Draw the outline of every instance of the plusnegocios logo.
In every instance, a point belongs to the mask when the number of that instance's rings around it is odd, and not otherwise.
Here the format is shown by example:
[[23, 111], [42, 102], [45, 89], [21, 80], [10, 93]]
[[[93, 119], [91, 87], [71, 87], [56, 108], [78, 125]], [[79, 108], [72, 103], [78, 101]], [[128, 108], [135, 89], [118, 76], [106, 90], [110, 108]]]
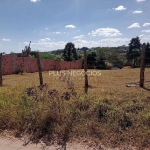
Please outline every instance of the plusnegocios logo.
[[101, 71], [86, 71], [88, 72], [82, 71], [49, 71], [49, 76], [52, 76], [50, 75], [55, 76], [69, 75], [72, 76], [85, 76], [86, 73], [88, 76], [101, 76]]

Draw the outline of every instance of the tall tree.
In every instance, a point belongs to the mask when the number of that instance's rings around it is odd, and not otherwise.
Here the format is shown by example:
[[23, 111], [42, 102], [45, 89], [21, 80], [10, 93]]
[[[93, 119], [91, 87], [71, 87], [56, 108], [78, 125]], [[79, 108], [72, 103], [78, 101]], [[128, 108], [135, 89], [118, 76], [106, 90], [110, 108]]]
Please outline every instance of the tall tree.
[[132, 60], [133, 62], [133, 66], [135, 67], [137, 60], [137, 59], [140, 55], [141, 51], [141, 45], [139, 37], [135, 37], [137, 38], [132, 38], [129, 44], [129, 50], [127, 52], [127, 58], [128, 60]]
[[145, 61], [146, 64], [150, 64], [150, 43], [147, 43], [145, 53], [145, 58], [146, 56]]
[[63, 56], [65, 61], [69, 61], [76, 60], [78, 59], [76, 49], [74, 44], [70, 42], [66, 44], [64, 50]]
[[87, 63], [88, 65], [92, 65], [95, 66], [96, 64], [96, 60], [97, 62], [96, 58], [96, 54], [97, 53], [93, 52], [89, 54], [88, 53], [87, 59]]

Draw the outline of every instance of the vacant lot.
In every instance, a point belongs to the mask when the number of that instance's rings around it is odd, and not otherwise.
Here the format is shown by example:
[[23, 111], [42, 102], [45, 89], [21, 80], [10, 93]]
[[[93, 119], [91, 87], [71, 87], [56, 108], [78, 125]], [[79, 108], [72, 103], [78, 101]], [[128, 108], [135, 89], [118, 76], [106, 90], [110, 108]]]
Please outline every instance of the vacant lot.
[[[150, 69], [146, 69], [145, 76], [145, 90], [138, 87], [139, 77], [139, 69], [123, 69], [121, 70], [104, 70], [100, 72], [101, 76], [96, 75], [89, 76], [89, 85], [88, 94], [84, 94], [84, 76], [78, 74], [84, 70], [73, 70], [75, 75], [69, 76], [67, 70], [65, 75], [57, 76], [58, 72], [43, 72], [44, 83], [48, 83], [48, 87], [45, 87], [41, 92], [37, 87], [39, 84], [39, 80], [38, 73], [29, 74], [25, 73], [22, 75], [13, 75], [3, 76], [3, 87], [1, 87], [0, 96], [0, 131], [9, 130], [14, 131], [14, 135], [21, 136], [25, 134], [29, 134], [29, 140], [36, 141], [41, 138], [44, 142], [56, 140], [63, 145], [68, 141], [74, 138], [84, 138], [95, 141], [95, 142], [110, 143], [116, 146], [125, 143], [125, 144], [129, 143], [140, 148], [143, 147], [148, 147], [150, 143], [150, 112], [149, 114], [150, 106], [150, 99], [149, 95], [150, 91]], [[33, 96], [28, 96], [25, 91], [31, 86], [37, 95], [36, 101]], [[71, 95], [67, 100], [61, 96], [66, 92], [70, 93], [73, 89], [76, 94]], [[138, 86], [132, 87], [126, 87], [126, 83], [131, 83]], [[48, 95], [51, 90], [58, 91], [53, 95]]]
[[[136, 87], [132, 87], [130, 88], [126, 87], [126, 83], [135, 83], [139, 82], [140, 70], [141, 69], [124, 69], [120, 70], [100, 70], [102, 71], [94, 70], [89, 70], [89, 73], [93, 72], [93, 74], [88, 77], [89, 81], [89, 85], [91, 86], [88, 91], [89, 91], [89, 94], [93, 94], [97, 96], [104, 97], [102, 96], [109, 97], [111, 94], [112, 98], [114, 96], [118, 96], [118, 98], [121, 98], [126, 95], [133, 97], [141, 95], [144, 97], [148, 95], [149, 95], [148, 89], [150, 89], [150, 69], [146, 69], [145, 74], [145, 88], [147, 89], [142, 89], [137, 85]], [[25, 87], [38, 86], [39, 84], [39, 77], [38, 73], [26, 73], [22, 75], [8, 75], [3, 77], [3, 87], [0, 89], [9, 89], [16, 86], [20, 86], [20, 88]], [[59, 79], [60, 75], [60, 73], [56, 71], [51, 71], [50, 73], [48, 72], [43, 72], [43, 77], [44, 83], [48, 84], [50, 89], [56, 89], [62, 91], [66, 91], [66, 84], [62, 81]], [[74, 84], [75, 88], [78, 93], [83, 93], [84, 91], [84, 77], [82, 74], [82, 70], [71, 70], [72, 75], [70, 77]], [[69, 74], [67, 70], [66, 71], [64, 70], [67, 76]]]

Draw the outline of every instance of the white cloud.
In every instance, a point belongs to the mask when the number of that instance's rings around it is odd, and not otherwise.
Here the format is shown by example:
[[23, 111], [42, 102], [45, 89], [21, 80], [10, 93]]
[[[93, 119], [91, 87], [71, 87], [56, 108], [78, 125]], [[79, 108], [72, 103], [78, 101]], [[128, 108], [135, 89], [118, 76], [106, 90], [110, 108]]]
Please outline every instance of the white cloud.
[[[106, 38], [102, 39], [98, 41], [89, 40], [77, 39], [73, 41], [72, 41], [75, 45], [76, 48], [81, 47], [79, 48], [84, 47], [90, 47], [88, 48], [100, 46], [101, 47], [105, 47], [107, 46], [112, 47], [124, 45], [128, 45], [128, 43], [129, 43], [131, 39], [125, 38]], [[47, 51], [59, 49], [63, 49], [68, 41], [57, 41], [57, 42], [48, 38], [44, 38], [46, 39], [41, 39], [35, 43], [31, 45], [33, 50], [39, 50], [40, 48], [40, 51]], [[28, 43], [29, 42], [25, 43], [28, 44]]]
[[150, 41], [150, 36], [147, 36], [143, 34], [141, 35], [139, 35], [140, 40], [141, 38], [141, 43], [146, 43]]
[[42, 0], [30, 0], [30, 1], [35, 3], [40, 1]]
[[36, 43], [32, 46], [32, 49], [40, 49], [42, 51], [46, 51], [60, 49], [62, 49], [66, 46], [64, 45], [68, 42], [61, 41], [55, 42], [49, 39], [50, 38], [44, 38], [46, 39], [41, 39]]
[[44, 28], [47, 30], [48, 30], [48, 28]]
[[144, 38], [145, 36], [146, 35], [143, 34], [139, 35], [139, 38]]
[[61, 34], [61, 32], [55, 32], [55, 34]]
[[116, 8], [113, 8], [118, 11], [125, 10], [127, 9], [123, 6], [121, 5]]
[[84, 35], [80, 35], [78, 36], [72, 37], [76, 39], [84, 38]]
[[143, 26], [145, 27], [150, 26], [150, 23], [144, 23]]
[[61, 32], [57, 32], [59, 31], [50, 33], [50, 34], [54, 33], [52, 34], [61, 34]]
[[138, 2], [143, 2], [147, 0], [145, 0], [135, 0]]
[[133, 11], [133, 14], [139, 14], [143, 12], [144, 11], [135, 10], [137, 11]]
[[129, 43], [131, 39], [125, 38], [108, 38], [100, 40], [100, 43], [105, 46], [113, 46], [111, 47], [115, 46], [128, 45], [128, 43]]
[[28, 42], [24, 42], [24, 44], [28, 45], [30, 43]]
[[62, 32], [65, 34], [70, 34], [67, 32]]
[[88, 33], [88, 35], [97, 36], [102, 36], [109, 37], [113, 37], [118, 36], [123, 34], [118, 30], [113, 28], [100, 28], [96, 30], [91, 32], [92, 33]]
[[[29, 45], [29, 42], [24, 42], [25, 45]], [[30, 44], [35, 45], [35, 43], [33, 42]], [[19, 43], [19, 45], [22, 45], [22, 43]]]
[[51, 41], [51, 39], [49, 38], [43, 38], [45, 39], [40, 39], [39, 42], [43, 43]]
[[143, 30], [142, 32], [150, 33], [150, 30]]
[[55, 31], [57, 32], [51, 32], [46, 34], [63, 34], [61, 32]]
[[140, 28], [140, 27], [139, 23], [133, 23], [132, 25], [127, 28]]
[[98, 47], [96, 46], [105, 47], [107, 46], [112, 47], [124, 45], [128, 45], [128, 43], [129, 43], [131, 39], [125, 38], [105, 38], [107, 39], [102, 39], [99, 41], [90, 41], [79, 39], [75, 41], [72, 42], [74, 43], [76, 47], [85, 47], [83, 46], [91, 48], [92, 47]]
[[8, 42], [12, 40], [8, 39], [5, 39], [5, 38], [1, 40], [6, 41]]
[[70, 24], [71, 25], [67, 25], [64, 27], [69, 28], [75, 28], [75, 26]]

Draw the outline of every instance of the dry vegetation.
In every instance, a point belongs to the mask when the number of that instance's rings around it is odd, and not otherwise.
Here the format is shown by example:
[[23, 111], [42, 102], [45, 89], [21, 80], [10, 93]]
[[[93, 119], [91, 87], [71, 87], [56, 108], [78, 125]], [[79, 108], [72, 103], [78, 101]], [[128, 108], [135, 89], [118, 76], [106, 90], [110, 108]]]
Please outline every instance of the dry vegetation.
[[[105, 70], [101, 71], [101, 76], [93, 76], [89, 77], [89, 81], [90, 87], [87, 94], [84, 94], [84, 76], [70, 76], [70, 80], [64, 77], [53, 76], [52, 74], [50, 77], [48, 72], [44, 72], [43, 75], [44, 83], [48, 83], [48, 87], [44, 87], [42, 91], [37, 88], [39, 82], [38, 73], [26, 73], [22, 75], [13, 75], [3, 76], [3, 87], [1, 87], [0, 96], [0, 131], [9, 130], [15, 131], [16, 135], [21, 136], [28, 133], [30, 140], [35, 141], [41, 139], [46, 142], [56, 140], [64, 146], [67, 141], [77, 137], [90, 139], [96, 142], [110, 143], [117, 147], [120, 144], [129, 143], [141, 148], [150, 146], [150, 99], [149, 95], [150, 91], [150, 82], [145, 82], [145, 90], [138, 87], [126, 87], [126, 82], [133, 83], [139, 82], [139, 69], [123, 69], [121, 70]], [[36, 101], [33, 97], [26, 94], [26, 89], [32, 86], [34, 91], [37, 95]], [[150, 69], [146, 69], [145, 76], [146, 81], [150, 81]], [[67, 92], [70, 93], [70, 98], [66, 100], [62, 95]], [[52, 94], [54, 90], [57, 94]], [[74, 90], [74, 94], [70, 92]]]

